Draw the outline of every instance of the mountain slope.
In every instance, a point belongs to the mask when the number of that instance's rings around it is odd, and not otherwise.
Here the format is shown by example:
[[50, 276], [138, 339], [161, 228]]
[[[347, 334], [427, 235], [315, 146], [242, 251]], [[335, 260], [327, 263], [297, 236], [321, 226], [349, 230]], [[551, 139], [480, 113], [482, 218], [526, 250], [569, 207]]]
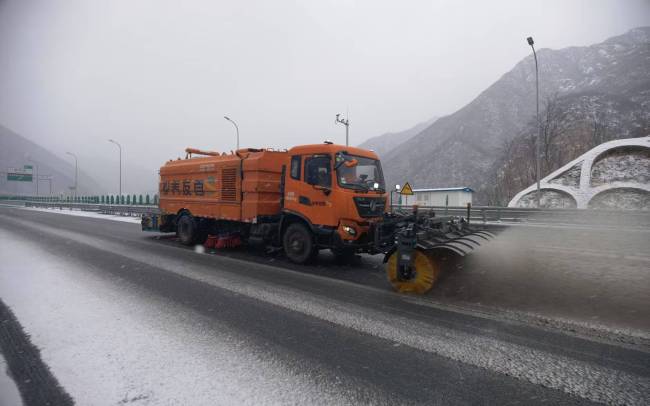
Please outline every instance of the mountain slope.
[[[477, 190], [476, 203], [486, 203], [495, 186], [491, 181], [495, 163], [505, 142], [513, 139], [529, 129], [528, 124], [535, 114], [535, 78], [534, 61], [532, 55], [523, 60], [470, 103], [452, 115], [441, 118], [412, 138], [396, 147], [383, 158], [383, 167], [389, 184], [409, 182], [416, 187], [470, 186]], [[624, 138], [650, 131], [650, 62], [650, 26], [632, 30], [625, 34], [588, 47], [572, 47], [559, 50], [542, 49], [538, 51], [540, 74], [540, 106], [546, 99], [554, 98], [578, 120], [584, 120], [597, 113], [605, 112], [608, 116], [608, 122], [616, 123], [617, 138]], [[614, 103], [618, 109], [609, 108]]]
[[[4, 172], [10, 167], [21, 168], [25, 165], [38, 165], [39, 175], [52, 175], [52, 195], [58, 195], [62, 194], [69, 195], [69, 187], [74, 185], [74, 176], [75, 172], [74, 159], [64, 160], [25, 138], [0, 125], [0, 172], [3, 172], [0, 182], [0, 193], [23, 195], [36, 195], [36, 184], [32, 182], [8, 182]], [[101, 189], [99, 185], [83, 171], [79, 170], [78, 179], [79, 195], [99, 193]], [[39, 195], [44, 196], [49, 195], [49, 182], [42, 180], [39, 183]]]
[[390, 132], [370, 138], [358, 146], [362, 148], [375, 151], [381, 158], [387, 155], [393, 149], [397, 146], [405, 142], [435, 122], [439, 117], [434, 117], [426, 121], [419, 123], [413, 127], [403, 131], [397, 132]]

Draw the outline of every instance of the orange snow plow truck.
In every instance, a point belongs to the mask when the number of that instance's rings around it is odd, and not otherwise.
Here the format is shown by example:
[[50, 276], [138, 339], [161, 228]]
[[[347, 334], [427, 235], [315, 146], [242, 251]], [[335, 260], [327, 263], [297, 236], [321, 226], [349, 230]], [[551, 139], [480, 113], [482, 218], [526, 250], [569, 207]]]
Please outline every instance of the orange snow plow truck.
[[439, 256], [450, 253], [464, 255], [492, 236], [487, 232], [470, 230], [466, 219], [455, 217], [436, 217], [434, 213], [403, 212], [393, 213], [387, 205], [387, 194], [379, 158], [373, 151], [327, 143], [297, 146], [288, 150], [257, 149], [247, 148], [228, 154], [187, 148], [185, 159], [170, 160], [160, 168], [159, 199], [159, 213], [142, 215], [142, 228], [146, 231], [175, 232], [182, 243], [188, 245], [203, 244], [210, 238], [226, 241], [225, 246], [243, 243], [250, 245], [258, 244], [282, 249], [290, 261], [297, 263], [305, 263], [315, 258], [320, 249], [330, 249], [338, 256], [350, 256], [356, 253], [385, 254], [388, 278], [396, 290], [423, 293], [430, 289], [439, 274]]

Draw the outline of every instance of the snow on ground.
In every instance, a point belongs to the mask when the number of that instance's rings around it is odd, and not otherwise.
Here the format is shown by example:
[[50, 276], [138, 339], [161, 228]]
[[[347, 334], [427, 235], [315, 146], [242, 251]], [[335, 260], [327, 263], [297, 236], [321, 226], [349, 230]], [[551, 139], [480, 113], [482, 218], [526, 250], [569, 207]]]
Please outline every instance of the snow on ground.
[[8, 371], [6, 362], [1, 353], [0, 355], [0, 406], [17, 406], [22, 405], [22, 401], [16, 385], [10, 376]]
[[[124, 245], [51, 228], [47, 226], [38, 226], [41, 232], [51, 232], [78, 243], [120, 253], [124, 257], [149, 264], [229, 291], [259, 300], [367, 334], [509, 376], [543, 386], [556, 389], [597, 402], [620, 404], [642, 404], [646, 393], [650, 392], [650, 382], [637, 375], [500, 340], [494, 337], [471, 334], [443, 326], [418, 322], [406, 316], [402, 317], [379, 310], [334, 300], [326, 296], [310, 294], [295, 288], [267, 283], [262, 286], [253, 278], [227, 272], [217, 272], [214, 268], [206, 269], [200, 265], [167, 257], [161, 258]], [[305, 274], [300, 277], [317, 279], [324, 283], [335, 285], [348, 283], [318, 276]], [[258, 264], [260, 271], [296, 273], [267, 265]], [[222, 259], [235, 265], [241, 261]], [[100, 295], [116, 295], [113, 290]], [[357, 289], [373, 289], [358, 285]], [[20, 319], [21, 313], [14, 309]], [[67, 283], [77, 283], [73, 279]]]
[[325, 383], [316, 384], [266, 354], [258, 352], [242, 337], [188, 309], [142, 292], [131, 286], [119, 286], [78, 268], [83, 265], [46, 254], [35, 244], [0, 230], [0, 246], [4, 247], [0, 270], [0, 297], [10, 306], [57, 379], [79, 405], [94, 405], [127, 403], [138, 400], [138, 404], [184, 404], [203, 405], [226, 404], [336, 404], [349, 403]]
[[123, 222], [140, 224], [141, 220], [140, 217], [121, 216], [115, 215], [102, 214], [97, 212], [77, 210], [47, 208], [21, 207], [23, 210], [39, 211], [51, 213], [55, 213], [69, 215], [84, 217], [97, 218]]

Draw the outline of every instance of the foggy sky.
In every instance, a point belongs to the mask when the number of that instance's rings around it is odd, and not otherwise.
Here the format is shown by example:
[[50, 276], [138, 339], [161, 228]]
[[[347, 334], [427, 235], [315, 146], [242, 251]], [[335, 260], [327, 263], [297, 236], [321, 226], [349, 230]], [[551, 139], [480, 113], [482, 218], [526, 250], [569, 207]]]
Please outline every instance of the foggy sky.
[[124, 145], [126, 161], [155, 169], [166, 159], [182, 156], [186, 146], [222, 151], [234, 149], [234, 127], [222, 117], [226, 113], [240, 124], [242, 146], [283, 148], [328, 139], [344, 143], [344, 128], [334, 125], [334, 114], [350, 112], [352, 145], [385, 132], [405, 129], [429, 118], [454, 113], [531, 52], [524, 38], [533, 35], [539, 48], [591, 45], [635, 27], [650, 24], [650, 1], [411, 1], [162, 1], [114, 0], [14, 1], [0, 0], [0, 123], [62, 156], [66, 150], [117, 161], [117, 150], [105, 140], [113, 137]]

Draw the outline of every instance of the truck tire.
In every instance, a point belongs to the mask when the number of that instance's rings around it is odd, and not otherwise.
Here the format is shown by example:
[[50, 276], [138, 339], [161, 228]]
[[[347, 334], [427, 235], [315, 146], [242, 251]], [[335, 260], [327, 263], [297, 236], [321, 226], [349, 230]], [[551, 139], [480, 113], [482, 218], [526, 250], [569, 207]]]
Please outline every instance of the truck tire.
[[317, 252], [311, 231], [302, 223], [297, 222], [289, 225], [283, 235], [283, 248], [288, 259], [294, 263], [303, 264], [308, 262], [316, 256]]
[[177, 224], [177, 235], [181, 243], [185, 245], [195, 245], [197, 238], [197, 225], [192, 216], [186, 214], [182, 215]]

